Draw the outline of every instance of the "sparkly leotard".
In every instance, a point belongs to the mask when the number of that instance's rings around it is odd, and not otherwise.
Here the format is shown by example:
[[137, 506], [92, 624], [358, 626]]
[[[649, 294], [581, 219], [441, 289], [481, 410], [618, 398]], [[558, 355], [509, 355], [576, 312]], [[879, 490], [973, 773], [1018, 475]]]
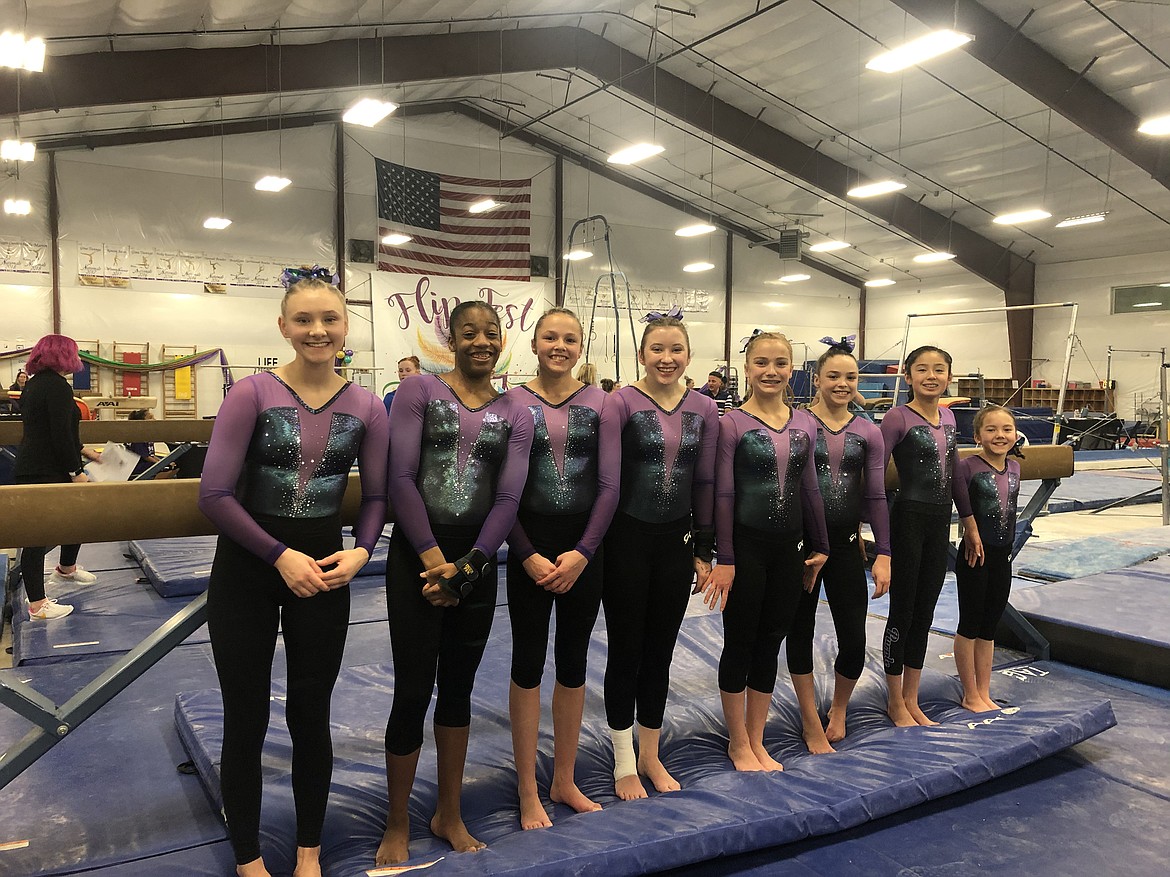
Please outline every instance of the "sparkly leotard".
[[901, 504], [909, 504], [930, 512], [949, 510], [952, 499], [956, 498], [953, 480], [956, 458], [956, 427], [954, 415], [948, 408], [939, 407], [939, 424], [935, 426], [924, 419], [918, 412], [906, 405], [892, 408], [882, 420], [881, 431], [885, 445], [886, 460], [893, 456], [900, 481], [897, 501]]
[[975, 517], [980, 537], [984, 545], [1011, 546], [1015, 537], [1017, 503], [1020, 484], [1020, 465], [1015, 459], [1006, 459], [1004, 471], [995, 470], [988, 462], [978, 455], [970, 455], [959, 461], [957, 477], [964, 486], [970, 498], [971, 512]]
[[885, 459], [882, 435], [877, 426], [865, 418], [855, 416], [841, 429], [834, 431], [813, 415], [817, 426], [815, 455], [818, 480], [824, 507], [826, 523], [829, 531], [856, 531], [861, 520], [864, 505], [865, 516], [873, 531], [877, 555], [890, 555], [889, 531], [885, 492]]

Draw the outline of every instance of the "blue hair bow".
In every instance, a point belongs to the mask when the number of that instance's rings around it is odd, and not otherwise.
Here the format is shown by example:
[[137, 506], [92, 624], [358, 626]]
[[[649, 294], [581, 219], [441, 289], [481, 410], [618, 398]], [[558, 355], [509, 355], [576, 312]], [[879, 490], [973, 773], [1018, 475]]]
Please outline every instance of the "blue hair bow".
[[640, 322], [648, 323], [663, 318], [672, 318], [680, 320], [684, 319], [684, 314], [681, 305], [674, 305], [671, 309], [664, 313], [655, 311], [650, 312], [640, 319]]
[[825, 336], [820, 339], [820, 342], [825, 344], [832, 348], [838, 348], [847, 352], [852, 353], [854, 349], [857, 336], [855, 333], [847, 336], [843, 336], [839, 339], [835, 339], [830, 336]]
[[322, 280], [336, 286], [340, 280], [339, 275], [319, 265], [315, 265], [311, 267], [302, 266], [298, 268], [285, 268], [279, 278], [282, 286], [286, 289], [299, 281], [313, 279]]

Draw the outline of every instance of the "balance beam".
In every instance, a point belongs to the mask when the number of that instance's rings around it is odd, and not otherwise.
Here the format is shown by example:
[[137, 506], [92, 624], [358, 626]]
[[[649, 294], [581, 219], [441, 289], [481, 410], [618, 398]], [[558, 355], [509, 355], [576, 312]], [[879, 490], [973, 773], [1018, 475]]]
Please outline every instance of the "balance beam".
[[[113, 421], [81, 421], [80, 426], [80, 437], [83, 444], [101, 444], [107, 442], [131, 443], [136, 442], [163, 442], [169, 444], [188, 442], [210, 442], [214, 420], [117, 420]], [[23, 424], [19, 421], [0, 421], [0, 446], [20, 445], [23, 433]]]
[[[1025, 459], [1016, 458], [1021, 468], [1021, 480], [1050, 480], [1073, 476], [1074, 472], [1074, 458], [1072, 446], [1066, 445], [1031, 445], [1021, 449]], [[886, 470], [886, 491], [896, 490], [899, 485], [897, 472], [892, 458]], [[978, 452], [976, 448], [964, 448], [959, 451], [960, 458], [970, 456]]]

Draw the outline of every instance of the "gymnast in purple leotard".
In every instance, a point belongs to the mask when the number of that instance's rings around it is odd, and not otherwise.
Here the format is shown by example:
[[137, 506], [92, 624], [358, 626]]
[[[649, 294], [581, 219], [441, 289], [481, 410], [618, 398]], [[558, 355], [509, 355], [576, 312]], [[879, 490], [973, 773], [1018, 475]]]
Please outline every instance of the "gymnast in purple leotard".
[[437, 681], [438, 693], [433, 722], [438, 760], [438, 802], [429, 828], [457, 851], [477, 851], [485, 845], [470, 835], [462, 820], [460, 801], [470, 722], [471, 697], [474, 680], [491, 628], [497, 594], [496, 552], [514, 524], [529, 464], [534, 424], [529, 409], [510, 396], [497, 394], [490, 381], [502, 349], [502, 333], [497, 312], [481, 301], [459, 304], [450, 314], [450, 347], [454, 354], [454, 369], [443, 375], [419, 375], [403, 382], [395, 393], [389, 479], [389, 491], [397, 522], [390, 545], [387, 567], [387, 600], [395, 678], [393, 703], [385, 735], [389, 805], [385, 834], [375, 856], [377, 866], [405, 861], [408, 855], [410, 795], [423, 740], [424, 721]]
[[[386, 521], [387, 419], [379, 399], [334, 372], [335, 352], [344, 346], [347, 322], [344, 296], [324, 279], [310, 277], [288, 287], [278, 324], [297, 355], [289, 365], [239, 381], [227, 395], [218, 413], [201, 481], [199, 507], [220, 530], [207, 593], [209, 632], [224, 704], [224, 730], [220, 774], [224, 808], [239, 876], [268, 875], [260, 851], [261, 753], [269, 719], [272, 663], [279, 626], [285, 645], [287, 668], [286, 720], [292, 740], [292, 785], [297, 825], [297, 877], [317, 877], [321, 834], [333, 764], [329, 722], [331, 692], [340, 668], [349, 618], [349, 581], [367, 561]], [[353, 549], [343, 550], [339, 510], [355, 457], [361, 472], [362, 499]]]

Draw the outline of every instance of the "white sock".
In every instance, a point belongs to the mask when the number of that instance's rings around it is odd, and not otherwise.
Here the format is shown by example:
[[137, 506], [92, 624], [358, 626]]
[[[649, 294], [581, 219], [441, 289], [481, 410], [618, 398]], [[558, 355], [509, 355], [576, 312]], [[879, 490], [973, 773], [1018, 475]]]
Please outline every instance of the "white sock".
[[610, 729], [611, 736], [614, 753], [614, 774], [615, 782], [625, 777], [637, 774], [637, 765], [633, 742], [633, 726], [623, 730]]

